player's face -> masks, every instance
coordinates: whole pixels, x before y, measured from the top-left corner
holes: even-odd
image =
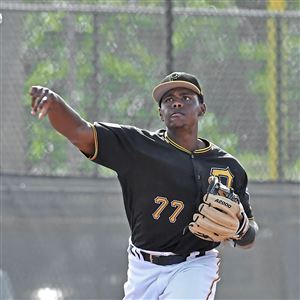
[[[198,99],[198,95],[194,92],[188,89],[184,88],[176,88],[167,92],[163,97],[161,102],[160,113],[161,118],[165,123],[168,128],[172,128],[189,127],[194,126],[198,123],[198,119],[201,114],[205,112],[205,104],[200,104]]]

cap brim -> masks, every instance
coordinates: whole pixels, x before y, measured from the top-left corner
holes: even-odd
[[[155,100],[158,104],[162,97],[162,96],[170,90],[176,88],[186,88],[191,90],[200,95],[201,95],[201,92],[198,87],[191,83],[186,81],[181,81],[177,80],[179,81],[173,81],[162,83],[158,85],[153,89],[152,96],[154,100]]]

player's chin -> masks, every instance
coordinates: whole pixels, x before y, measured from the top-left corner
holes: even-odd
[[[168,128],[180,128],[184,127],[185,123],[185,122],[182,121],[184,120],[173,118],[171,118],[166,122],[165,123]]]
[[[168,129],[172,129],[177,130],[175,129],[180,129],[184,128],[184,125],[178,124],[171,124],[167,125]]]

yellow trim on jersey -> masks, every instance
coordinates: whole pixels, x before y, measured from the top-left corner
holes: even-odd
[[[187,154],[192,154],[192,152],[181,146],[175,142],[165,134],[165,138],[168,142],[169,143],[173,146],[184,152],[189,153]]]
[[[93,155],[87,158],[91,159],[89,160],[93,160],[97,157],[98,153],[98,142],[97,131],[94,125],[90,123],[89,124],[91,127],[93,131],[94,143],[95,147],[95,151]]]
[[[191,155],[192,153],[199,154],[207,152],[211,149],[212,146],[210,142],[209,145],[209,146],[204,148],[198,149],[197,149],[192,152],[189,150],[185,148],[178,144],[170,138],[167,134],[167,132],[165,132],[165,140],[173,146],[184,152],[185,152]]]

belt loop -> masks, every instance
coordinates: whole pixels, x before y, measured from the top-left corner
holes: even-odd
[[[150,258],[150,262],[153,263],[153,255],[151,253],[149,257]]]

